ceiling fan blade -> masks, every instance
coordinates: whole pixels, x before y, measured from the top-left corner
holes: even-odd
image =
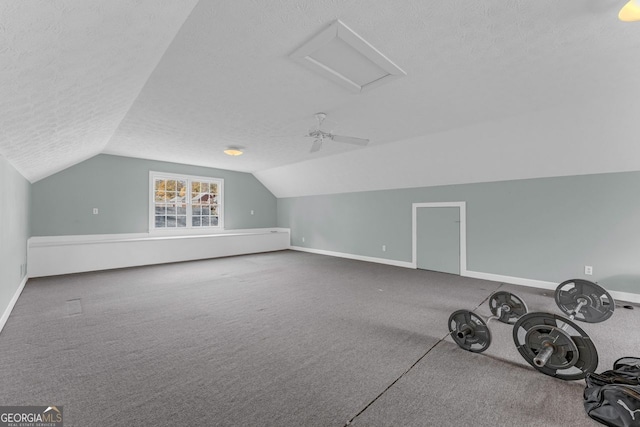
[[[367,139],[353,137],[336,135],[331,135],[331,138],[333,141],[353,144],[363,146],[368,144],[369,140]]]
[[[313,143],[311,148],[310,151],[311,153],[319,151],[322,145],[322,142],[324,142],[320,139],[316,139]]]

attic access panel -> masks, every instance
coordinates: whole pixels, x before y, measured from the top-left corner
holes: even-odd
[[[333,24],[297,49],[289,57],[309,68],[355,93],[359,93],[406,75],[406,73],[348,27],[338,19]]]

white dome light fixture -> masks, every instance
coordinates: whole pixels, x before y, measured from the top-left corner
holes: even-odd
[[[242,148],[241,147],[231,146],[229,147],[227,147],[224,151],[224,153],[230,156],[239,156],[243,154]]]
[[[620,11],[618,17],[620,21],[627,22],[635,22],[640,21],[640,0],[630,0],[625,5]]]

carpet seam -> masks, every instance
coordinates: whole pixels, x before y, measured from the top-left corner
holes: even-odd
[[[381,397],[392,387],[408,373],[422,360],[438,345],[446,339],[450,334],[450,332],[444,336],[440,339],[432,346],[421,356],[407,369],[397,378],[392,382],[380,393],[372,400],[361,410],[355,415],[350,419],[347,422],[343,427],[350,426],[355,420],[358,417],[363,413]],[[491,295],[499,290],[505,284],[500,282],[500,285],[479,303],[472,311],[474,312],[491,297]]]

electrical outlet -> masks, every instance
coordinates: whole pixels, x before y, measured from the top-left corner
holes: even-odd
[[[93,208],[93,213],[94,215],[98,215],[99,213],[99,209],[97,208]]]
[[[382,245],[382,251],[385,252],[386,252],[386,245]]]
[[[304,244],[305,240],[305,237],[302,237],[302,241]]]
[[[591,266],[585,266],[584,269],[584,274],[587,275],[593,275],[593,267]]]
[[[252,215],[254,215],[254,210],[251,210],[250,213]]]

